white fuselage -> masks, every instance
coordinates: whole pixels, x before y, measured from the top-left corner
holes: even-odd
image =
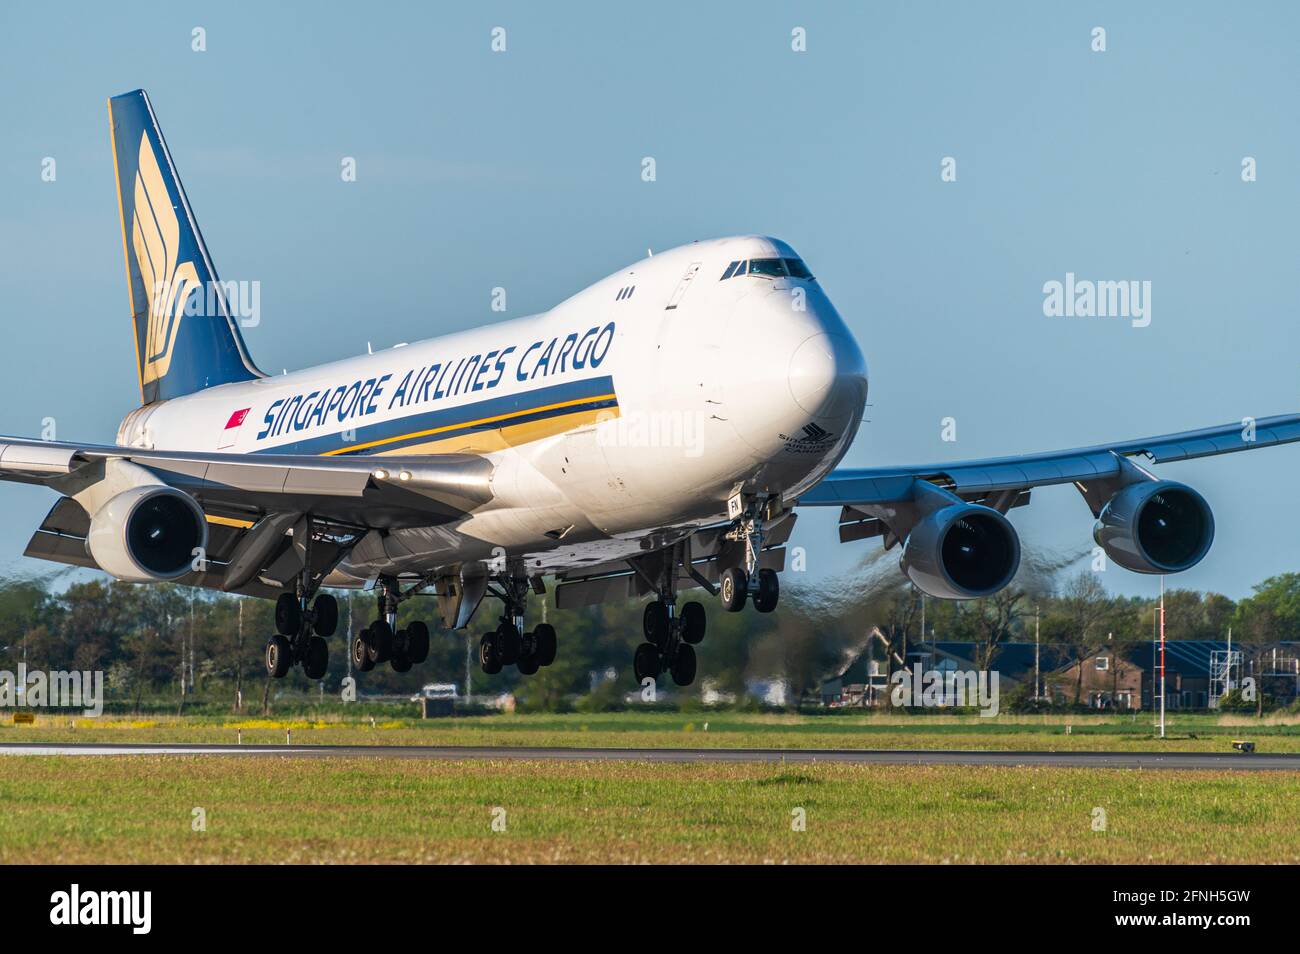
[[[506,553],[545,573],[634,554],[647,532],[724,520],[727,498],[738,490],[778,494],[790,501],[818,481],[843,457],[860,423],[866,396],[866,364],[853,336],[815,281],[752,275],[720,280],[732,261],[798,257],[785,243],[758,236],[695,243],[652,256],[598,282],[544,313],[251,382],[223,385],[133,412],[123,423],[119,443],[160,449],[233,453],[402,454],[476,453],[494,463],[493,500],[455,524],[371,534],[353,550],[333,582],[358,581],[382,573],[422,572],[440,565]]]

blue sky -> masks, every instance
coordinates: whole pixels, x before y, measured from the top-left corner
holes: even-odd
[[[51,416],[61,439],[107,441],[138,400],[104,99],[137,86],[148,90],[222,278],[261,281],[262,325],[245,333],[257,363],[274,372],[489,322],[491,288],[507,287],[510,317],[542,310],[646,252],[717,235],[757,232],[781,236],[801,252],[858,336],[872,371],[869,417],[847,463],[860,466],[1008,454],[1139,436],[1295,410],[1299,396],[1295,211],[1300,208],[1300,129],[1295,122],[1297,11],[1276,5],[675,3],[628,7],[607,4],[131,5],[6,5],[0,9],[0,291],[8,346],[0,352],[0,432],[34,436]],[[1242,596],[1262,577],[1294,569],[1300,508],[1290,491],[1300,447],[1160,468],[1200,489],[1215,509],[1219,534],[1208,558],[1176,583]],[[1044,317],[1042,285],[1066,276],[1152,282],[1152,323]],[[1050,488],[1014,517],[1028,549],[1085,553],[1093,519],[1073,489]],[[19,554],[53,497],[39,488],[0,487],[0,569],[34,569]],[[832,515],[810,513],[797,533],[814,574],[840,570],[879,544],[836,544]],[[1157,581],[1112,569],[1105,580],[1117,592],[1154,593]],[[357,182],[340,181],[341,157],[357,157]],[[507,53],[490,52],[492,27],[506,28]],[[656,158],[657,182],[640,180],[643,156]],[[1244,156],[1257,159],[1258,181],[1240,180]],[[957,181],[939,180],[943,157],[956,158]],[[57,159],[57,181],[41,181],[41,160]],[[806,28],[807,52],[791,51],[793,28]],[[959,440],[941,441],[941,419],[952,416]],[[206,29],[207,52],[191,50],[192,28]],[[1095,26],[1106,28],[1107,52],[1090,49]]]

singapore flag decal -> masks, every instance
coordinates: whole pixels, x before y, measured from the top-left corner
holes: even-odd
[[[245,408],[236,411],[231,414],[225,426],[217,450],[229,448],[235,444],[240,429],[251,408]]]

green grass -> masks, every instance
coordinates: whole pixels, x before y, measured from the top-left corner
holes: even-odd
[[[1233,738],[1252,738],[1262,752],[1300,752],[1300,726],[1281,717],[1259,721],[1243,716],[1171,715],[1167,739],[1156,739],[1150,713],[1127,716],[949,716],[744,714],[732,712],[571,714],[567,715],[499,715],[427,720],[377,715],[373,727],[369,719],[328,711],[318,715],[262,718],[251,716],[156,716],[83,719],[41,714],[33,726],[0,723],[0,741],[199,742],[261,744],[285,742],[288,729],[295,744],[470,745],[616,747],[736,747],[1043,750],[1048,751],[1230,751]]]
[[[1148,772],[1084,769],[752,764],[672,765],[638,763],[464,762],[429,760],[115,756],[90,758],[24,757],[7,762],[0,778],[0,862],[646,862],[1128,862],[1300,862],[1300,775],[1285,773]],[[193,809],[206,811],[207,830],[192,831]],[[495,808],[505,809],[505,832],[490,828]],[[795,809],[806,812],[806,831],[791,830]],[[1093,831],[1096,809],[1105,810],[1106,831]]]

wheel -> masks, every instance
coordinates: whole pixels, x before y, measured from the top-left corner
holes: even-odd
[[[367,672],[372,670],[375,665],[369,654],[369,630],[365,629],[354,638],[350,647],[353,668],[360,672]]]
[[[334,635],[337,630],[338,620],[338,604],[336,598],[329,594],[319,594],[313,602],[313,623],[312,628],[315,634],[322,637],[329,637]]]
[[[407,654],[413,664],[421,664],[427,660],[429,649],[429,631],[427,625],[421,621],[414,621],[407,629]]]
[[[408,672],[412,667],[412,662],[408,656],[403,652],[395,652],[389,661],[391,667],[395,672],[402,673]]]
[[[535,651],[518,657],[516,664],[519,672],[524,675],[534,675],[540,668],[538,659]]]
[[[723,573],[720,581],[719,592],[723,608],[730,612],[738,612],[742,610],[746,602],[748,577],[745,570],[738,568],[729,568]]]
[[[386,620],[376,620],[369,629],[368,652],[372,663],[378,664],[387,661],[392,657],[393,652],[394,632]]]
[[[303,672],[308,679],[318,680],[324,677],[328,669],[329,653],[328,646],[324,638],[318,635],[309,639],[303,661]]]
[[[692,601],[683,605],[680,615],[682,637],[685,642],[691,644],[699,644],[703,639],[706,631],[707,617],[704,607],[701,603]]]
[[[493,675],[500,673],[502,669],[502,663],[498,649],[497,631],[489,631],[483,635],[480,643],[479,654],[480,664],[484,674]]]
[[[754,605],[756,610],[762,613],[770,613],[775,609],[779,600],[779,579],[775,570],[765,568],[759,570],[758,591],[754,597]]]
[[[268,642],[265,649],[265,663],[269,675],[274,678],[283,678],[289,671],[292,665],[292,652],[288,639],[281,635],[274,635]]]
[[[497,629],[498,651],[502,665],[510,665],[516,663],[519,657],[521,646],[521,639],[519,631],[513,623],[508,621],[503,621]]]
[[[688,644],[682,644],[678,648],[670,667],[671,675],[675,684],[682,687],[691,685],[695,679],[697,667],[697,661],[694,647]]]
[[[635,678],[639,686],[646,678],[657,679],[661,671],[661,666],[659,650],[654,644],[647,642],[639,645],[635,652],[633,661]]]
[[[294,593],[286,591],[280,594],[277,599],[275,611],[275,621],[277,632],[282,635],[289,636],[297,636],[301,630],[302,620],[302,611],[300,603],[297,597]]]
[[[535,653],[540,666],[549,666],[554,662],[557,650],[557,635],[554,627],[549,624],[543,623],[537,626],[534,632],[536,647]]]
[[[662,650],[667,644],[670,628],[670,620],[667,605],[658,599],[646,604],[643,615],[643,633],[646,640]]]

